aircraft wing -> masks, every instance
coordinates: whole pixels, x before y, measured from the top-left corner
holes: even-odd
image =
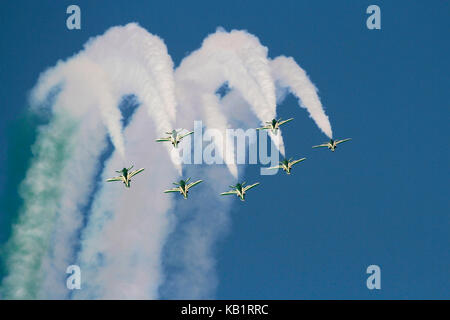
[[[267,168],[268,169],[278,169],[282,168],[282,165],[278,165],[276,166],[275,166]]]
[[[110,178],[105,181],[109,182],[118,181],[123,181],[123,177],[121,176],[118,177]]]
[[[202,182],[204,180],[198,180],[198,181],[191,183],[187,185],[187,188],[190,188]]]
[[[305,158],[301,158],[303,159],[299,159],[291,162],[291,165],[295,165],[295,164],[303,161],[307,159]]]
[[[266,125],[268,126],[265,126],[261,127],[255,129],[257,130],[266,130],[271,128],[271,126]]]
[[[161,138],[154,140],[157,142],[162,142],[171,141],[171,139],[169,138]]]
[[[258,181],[257,183],[247,186],[244,188],[243,187],[243,191],[246,191],[260,184]]]
[[[337,145],[344,142],[351,140],[351,138],[346,138],[348,139],[344,139],[342,140],[336,141],[336,145]]]
[[[145,169],[143,168],[136,170],[132,172],[129,174],[129,178],[130,178],[139,173],[143,171]]]
[[[224,192],[219,195],[233,195],[237,194],[237,191],[235,190],[231,190],[233,191]]]
[[[313,146],[312,148],[324,147],[328,147],[328,143],[324,143],[324,144]]]
[[[179,138],[181,139],[185,137],[194,133],[194,131],[191,131],[187,133],[180,136]]]
[[[173,188],[171,189],[165,190],[164,193],[179,192],[180,192],[180,189],[178,188]]]
[[[284,120],[279,122],[278,125],[280,125],[284,124],[293,120],[295,118],[289,118],[291,119]]]

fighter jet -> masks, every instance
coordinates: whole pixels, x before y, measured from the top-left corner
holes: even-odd
[[[332,139],[327,143],[326,143],[319,145],[314,146],[311,148],[326,147],[332,151],[334,152],[337,147],[338,144],[351,140],[351,138],[346,138],[348,139],[338,140],[336,141]]]
[[[292,158],[288,159],[284,159],[283,161],[280,161],[280,164],[277,166],[271,167],[267,169],[283,169],[288,175],[289,173],[290,175],[292,166],[296,164],[305,160],[306,160],[306,158],[302,158],[297,160],[292,161]]]
[[[230,191],[221,193],[221,195],[232,195],[234,194],[238,196],[241,200],[241,201],[245,201],[245,195],[248,190],[260,184],[259,182],[253,184],[245,187],[243,186],[247,183],[245,182],[241,183],[238,183],[234,186],[230,186],[231,190]]]
[[[195,182],[191,183],[188,184],[188,182],[191,178],[186,179],[188,180],[181,180],[177,183],[172,183],[178,187],[172,188],[174,189],[165,190],[164,193],[178,192],[184,196],[184,199],[187,199],[189,190],[192,187],[202,182],[202,180],[199,180]]]
[[[129,167],[131,168],[124,168],[121,170],[116,172],[122,174],[119,176],[114,178],[110,178],[105,181],[109,182],[118,181],[122,181],[128,189],[130,187],[131,177],[143,171],[145,169],[143,168],[132,171],[131,170],[134,166]]]
[[[191,131],[185,134],[181,135],[178,133],[182,131],[182,129],[179,130],[173,130],[170,132],[166,132],[166,134],[170,136],[167,136],[169,137],[156,139],[156,142],[171,142],[174,147],[177,148],[178,145],[181,140],[185,137],[195,132],[193,131]]]
[[[258,130],[272,130],[273,133],[276,134],[280,126],[288,122],[293,120],[295,118],[292,118],[285,120],[282,121],[281,117],[280,119],[273,119],[270,121],[266,121],[266,125],[265,125],[262,127],[255,129]]]

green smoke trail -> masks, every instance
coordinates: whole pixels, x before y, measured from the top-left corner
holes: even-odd
[[[60,192],[60,186],[63,181],[61,174],[64,167],[65,160],[69,158],[70,152],[71,138],[76,130],[77,122],[69,116],[56,111],[53,118],[49,124],[39,128],[37,139],[32,148],[33,159],[31,165],[19,190],[24,203],[19,212],[17,223],[13,227],[11,236],[6,245],[4,252],[6,275],[3,280],[0,292],[2,299],[36,299],[40,283],[43,276],[41,268],[41,260],[48,250],[54,225],[58,212]]]

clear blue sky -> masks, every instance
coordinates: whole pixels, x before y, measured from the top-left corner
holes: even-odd
[[[337,138],[354,138],[333,153],[323,150],[312,150],[311,145],[323,142],[325,138],[291,96],[285,102],[278,116],[295,118],[295,125],[286,126],[284,133],[288,156],[306,156],[308,160],[297,167],[291,176],[281,175],[265,177],[260,189],[250,194],[245,204],[238,203],[232,210],[232,229],[216,248],[219,283],[217,298],[289,299],[294,298],[450,298],[450,243],[449,162],[450,149],[448,145],[450,64],[450,1],[438,1],[262,1],[2,1],[0,14],[1,56],[0,87],[0,189],[2,202],[0,216],[0,242],[7,240],[11,220],[19,204],[17,189],[27,165],[34,132],[24,118],[28,90],[33,87],[40,72],[60,59],[78,52],[89,37],[101,34],[109,27],[134,21],[163,38],[176,65],[189,52],[199,47],[204,37],[220,26],[228,29],[245,29],[254,34],[267,46],[271,57],[282,54],[293,56],[316,84]],[[68,31],[65,26],[66,7],[77,3],[82,9],[82,31]],[[382,273],[382,290],[369,291],[365,285],[366,267],[371,264],[380,265]],[[367,30],[365,10],[370,3],[381,6],[382,30]],[[245,181],[261,180],[258,166],[247,166]]]

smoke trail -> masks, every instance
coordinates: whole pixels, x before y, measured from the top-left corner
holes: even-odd
[[[181,199],[175,209],[180,220],[166,243],[163,259],[166,272],[166,279],[160,289],[161,298],[176,299],[209,299],[213,297],[218,284],[216,273],[215,246],[218,240],[225,236],[230,226],[229,209],[233,199],[223,197],[219,199],[217,195],[228,187],[230,179],[230,173],[222,167],[204,166],[200,167],[187,167],[187,174],[194,179],[201,178],[206,182],[210,182],[208,186],[200,184],[190,196],[188,208]]]
[[[156,138],[155,132],[163,132],[172,127],[169,115],[175,115],[174,92],[165,92],[174,87],[172,71],[172,62],[165,46],[161,39],[150,34],[135,24],[130,24],[123,27],[113,27],[103,35],[92,40],[86,45],[85,53],[93,61],[104,70],[108,80],[117,96],[134,93],[148,115],[139,113],[138,118],[148,124],[150,114],[156,129],[151,134],[146,132],[143,125],[140,133],[135,133],[146,145],[141,145],[140,149],[148,147],[148,143]],[[127,162],[143,158],[133,156],[133,150],[127,150],[127,155],[123,158],[118,155],[114,155],[115,167],[104,166],[110,176],[119,168],[131,165]],[[95,240],[95,236],[86,231],[84,235],[83,250],[89,250],[88,246],[95,246]],[[121,185],[119,189],[114,186],[107,186],[115,188],[117,194],[108,199],[108,203],[112,203],[110,199],[117,199],[120,203],[123,190]],[[101,222],[91,222],[101,218],[95,214],[103,209],[99,208],[92,213],[92,220],[88,224],[97,223],[96,228],[101,229]],[[146,165],[145,175],[151,172],[148,167],[155,164]],[[84,276],[89,275],[89,269],[83,271]],[[92,294],[86,287],[83,291],[87,294]],[[133,148],[133,144],[127,141],[128,147]],[[60,267],[54,271],[61,275]],[[101,189],[97,197],[103,197]],[[156,236],[152,241],[158,242]],[[104,179],[109,176],[102,175]],[[133,126],[133,121],[128,125]],[[165,100],[169,104],[163,104]],[[163,146],[167,149],[171,146]],[[160,156],[161,161],[165,158]],[[66,225],[70,226],[69,220]],[[143,221],[140,225],[146,224]],[[164,214],[164,210],[159,214]],[[135,204],[130,206],[137,207]]]
[[[56,160],[43,154],[38,154],[36,162],[41,166],[60,168],[58,174],[59,180],[54,177],[55,173],[49,174],[43,171],[34,179],[45,181],[50,179],[55,190],[51,199],[54,203],[55,208],[47,225],[34,225],[34,233],[45,233],[45,241],[34,242],[33,252],[35,250],[33,265],[21,264],[21,268],[10,268],[8,279],[23,278],[22,282],[32,282],[41,287],[47,288],[50,279],[59,285],[52,287],[55,297],[60,297],[56,292],[64,290],[63,281],[56,281],[63,278],[65,269],[70,263],[71,250],[74,240],[74,235],[82,220],[80,206],[86,199],[91,189],[91,181],[94,175],[95,160],[101,152],[104,145],[105,132],[101,123],[107,127],[113,141],[118,148],[118,153],[123,154],[123,144],[120,126],[120,113],[113,108],[115,99],[108,87],[103,71],[84,55],[80,54],[64,62],[59,62],[56,66],[42,74],[31,96],[32,109],[38,110],[38,106],[43,105],[56,87],[59,87],[53,110],[54,116],[49,125],[52,129],[49,134],[57,135],[59,131],[64,132],[60,118],[65,117],[77,123],[77,128],[68,136],[63,134],[53,144],[64,144],[68,154],[66,158]],[[38,192],[31,192],[32,196],[23,195],[25,204],[19,223],[16,228],[20,230],[29,228],[29,216],[33,213],[33,219],[47,221],[50,215],[40,208],[46,207],[49,200]],[[27,286],[24,292],[20,282],[11,281],[8,290],[25,293],[10,296],[18,298],[41,295]],[[31,233],[21,234],[22,242],[17,245],[26,246],[27,241],[34,241]],[[23,255],[20,259],[27,260],[28,251],[17,248],[17,251]],[[41,268],[44,276],[36,278],[35,273],[36,268]],[[18,260],[17,254],[8,256],[7,261]],[[42,140],[46,141],[46,134],[42,134]],[[37,186],[41,181],[35,181]],[[44,193],[51,192],[43,189]],[[4,287],[8,287],[7,280]],[[50,246],[49,241],[55,245]],[[32,165],[30,172],[34,170]],[[56,226],[53,230],[50,226]]]
[[[53,230],[50,226],[33,226],[37,231],[45,234],[45,241],[35,243],[33,265],[21,264],[22,269],[11,267],[4,283],[5,295],[11,297],[38,297],[37,287],[42,281],[37,281],[33,276],[38,268],[43,268],[45,275],[40,291],[42,297],[62,298],[67,296],[64,279],[66,266],[73,263],[75,241],[83,218],[82,208],[86,203],[93,188],[92,181],[98,163],[98,159],[105,146],[104,132],[99,123],[103,122],[107,128],[117,152],[115,157],[117,166],[125,166],[125,160],[133,151],[124,154],[123,141],[120,122],[121,116],[117,106],[123,95],[132,92],[136,92],[141,104],[154,121],[158,132],[168,131],[175,114],[175,99],[172,69],[173,64],[163,42],[135,24],[130,24],[124,27],[111,28],[105,35],[90,40],[83,51],[65,62],[60,62],[53,68],[42,74],[31,96],[34,105],[41,104],[59,86],[58,98],[54,109],[66,110],[68,116],[78,119],[80,129],[70,138],[78,143],[69,144],[69,137],[61,136],[62,141],[69,145],[71,154],[64,162],[64,167],[58,172],[58,176],[64,176],[65,180],[52,180],[57,191],[52,199],[57,209],[53,214],[52,226],[57,225]],[[29,228],[27,223],[30,212],[36,211],[33,207],[42,206],[43,197],[25,198],[26,207],[16,230]],[[18,257],[12,254],[8,258],[8,265],[14,266],[14,260],[27,259],[28,250]],[[135,134],[141,136],[148,143],[149,139],[141,123],[141,132]],[[21,233],[19,247],[29,235]],[[36,219],[43,219],[44,212],[37,210]],[[49,156],[37,161],[49,165]],[[33,288],[22,283],[37,283]],[[140,114],[141,119],[147,120],[149,116]],[[21,254],[21,248],[15,248]],[[49,248],[49,242],[53,243]]]
[[[17,253],[8,255],[6,262],[14,267],[14,261],[29,260],[28,254],[33,256],[33,264],[22,263],[20,268],[11,267],[4,283],[5,290],[11,292],[10,297],[38,297],[37,286],[42,284],[41,277],[35,276],[37,268],[44,268],[45,278],[51,276],[55,271],[45,267],[45,258],[51,247],[49,243],[53,240],[56,246],[53,264],[58,266],[60,276],[68,265],[62,257],[70,255],[70,247],[64,246],[73,235],[70,231],[74,231],[79,224],[79,219],[74,218],[68,229],[55,222],[63,218],[76,216],[73,211],[77,212],[77,206],[87,197],[95,161],[86,161],[79,155],[85,153],[89,159],[96,158],[102,149],[100,141],[105,137],[103,129],[97,124],[102,123],[107,127],[113,142],[120,154],[124,153],[123,140],[121,135],[120,114],[114,107],[115,98],[109,89],[103,72],[82,53],[64,62],[59,62],[55,68],[50,69],[41,75],[38,84],[31,94],[31,102],[33,109],[37,110],[54,91],[55,87],[59,87],[53,110],[54,116],[49,125],[53,129],[46,133],[41,133],[42,137],[38,140],[37,145],[48,144],[46,135],[59,135],[58,140],[50,140],[55,145],[64,144],[64,150],[70,155],[56,160],[43,152],[38,154],[36,160],[37,166],[54,167],[57,171],[49,173],[35,169],[31,166],[29,175],[34,175],[35,186],[46,185],[46,189],[23,194],[24,204],[17,230],[29,230],[33,227],[33,231],[21,233],[22,240],[16,244]],[[77,123],[77,129],[67,135],[61,122],[62,116]],[[53,210],[48,213],[43,208],[48,207],[49,199],[41,194],[52,193]],[[45,220],[47,224],[29,226],[33,220]],[[33,253],[25,249],[28,242],[34,242]],[[33,234],[42,234],[43,241],[34,241]],[[30,189],[34,188],[26,178],[24,184]],[[22,283],[35,283],[33,288],[21,285]],[[55,225],[59,226],[49,239]],[[48,187],[43,181],[51,180]],[[21,278],[21,281],[7,280]],[[89,125],[95,128],[86,130]],[[53,188],[55,193],[48,189]],[[68,231],[66,235],[63,231]]]
[[[107,72],[117,91],[122,96],[131,92],[140,92],[139,101],[148,108],[149,115],[153,118],[158,132],[164,132],[172,129],[172,122],[175,118],[176,108],[173,73],[173,63],[162,40],[158,37],[151,34],[133,22],[123,27],[112,27],[103,35],[88,42],[86,46],[86,54]]]
[[[73,297],[80,298],[148,299],[157,297],[157,289],[162,280],[162,275],[160,254],[162,246],[169,230],[170,218],[167,211],[171,208],[171,200],[162,193],[165,187],[170,185],[177,175],[166,153],[162,152],[162,147],[149,148],[149,143],[155,136],[154,129],[148,126],[148,118],[143,114],[146,110],[140,107],[125,131],[129,159],[138,159],[138,165],[146,168],[144,172],[133,179],[132,190],[126,190],[122,184],[109,184],[102,187],[95,199],[88,225],[83,233],[81,245],[82,245],[78,263],[83,271],[84,287]],[[106,179],[110,173],[120,167],[120,158],[115,153],[105,166],[102,179]]]
[[[181,111],[189,116],[181,119],[186,122],[202,118],[208,127],[225,131],[233,121],[247,127],[253,127],[259,122],[265,122],[275,117],[276,107],[275,87],[267,57],[267,49],[261,45],[256,37],[245,32],[233,30],[229,33],[220,30],[204,39],[202,47],[185,58],[175,72],[178,99]],[[228,187],[230,180],[226,173],[218,168],[196,168],[188,167],[189,176],[200,177],[209,181],[214,181],[213,187],[203,190],[197,201],[192,199],[188,210],[181,207],[175,208],[180,216],[190,216],[189,221],[178,226],[168,242],[165,253],[166,267],[173,270],[167,276],[167,280],[161,290],[162,297],[199,299],[211,297],[217,284],[215,273],[214,245],[226,232],[229,225],[228,207],[232,200],[220,198],[219,193]],[[214,93],[226,82],[232,90],[220,100]],[[271,136],[284,153],[281,135]],[[226,157],[234,157],[234,149],[227,150]],[[243,117],[243,109],[250,109],[253,114],[247,114]],[[229,167],[230,173],[237,179],[234,169]],[[218,144],[217,149],[222,150],[223,146]]]
[[[114,94],[110,87],[105,72],[82,52],[69,59],[67,62],[60,61],[55,67],[48,70],[41,75],[38,81],[38,85],[33,90],[31,96],[31,101],[34,107],[42,105],[46,98],[54,88],[60,85],[65,86],[68,81],[73,85],[81,88],[73,95],[66,98],[71,103],[78,102],[79,106],[74,105],[69,111],[75,115],[79,115],[86,112],[86,108],[91,108],[98,107],[101,112],[101,118],[104,124],[107,128],[115,148],[119,151],[121,155],[124,155],[124,144],[122,136],[121,117],[120,111],[116,107],[119,102],[120,97]],[[98,100],[92,101],[92,105],[87,105],[88,100],[83,96],[86,94],[92,95],[92,92],[98,92]]]
[[[65,271],[68,266],[75,263],[74,255],[78,242],[78,233],[83,224],[83,211],[86,206],[90,195],[94,190],[95,181],[94,179],[99,162],[100,153],[106,148],[105,129],[97,122],[98,117],[90,113],[90,117],[81,122],[78,132],[73,136],[73,140],[77,142],[71,145],[71,157],[66,161],[66,165],[62,173],[63,180],[60,187],[59,214],[55,221],[55,227],[52,236],[52,245],[42,262],[42,270],[45,270],[45,277],[40,288],[39,297],[47,299],[58,299],[67,298],[69,294],[65,282],[66,276]],[[80,143],[84,141],[90,143]]]
[[[54,223],[59,207],[60,186],[63,178],[61,174],[67,159],[70,155],[70,146],[73,142],[72,137],[78,123],[62,112],[56,111],[50,124],[40,128],[37,140],[33,147],[34,160],[21,186],[20,193],[24,200],[24,206],[20,211],[19,220],[13,228],[12,236],[7,244],[6,254],[7,258],[6,263],[7,274],[2,283],[2,296],[7,299],[29,299],[36,298],[42,278],[41,261],[50,244]]]
[[[87,227],[83,232],[79,257],[79,264],[83,271],[83,277],[86,281],[83,290],[75,294],[74,298],[155,298],[159,284],[162,280],[160,252],[169,229],[169,218],[170,198],[162,196],[161,191],[176,178],[177,173],[164,148],[171,150],[171,144],[154,144],[155,138],[173,128],[172,120],[175,114],[175,98],[172,64],[163,41],[132,23],[122,28],[112,28],[103,36],[90,43],[86,50],[87,54],[100,65],[111,66],[109,74],[112,82],[120,94],[133,93],[139,101],[140,105],[124,133],[127,149],[126,159],[130,159],[137,166],[146,168],[144,172],[136,177],[131,190],[125,190],[122,184],[103,185],[94,200]],[[105,166],[101,179],[106,179],[119,168],[127,165],[115,152]],[[152,119],[154,127],[148,124]]]
[[[208,299],[213,297],[218,284],[216,273],[215,247],[218,240],[225,236],[230,226],[229,208],[234,199],[222,197],[218,195],[229,187],[234,178],[230,176],[231,172],[217,166],[198,165],[187,167],[187,177],[200,178],[209,183],[208,188],[200,184],[190,197],[188,207],[181,201],[174,209],[180,220],[171,234],[165,248],[163,259],[167,271],[166,279],[160,290],[161,297],[172,299]],[[221,100],[219,105],[220,109],[245,108],[250,108],[241,95],[232,90]],[[248,118],[239,118],[248,123],[257,123],[254,114],[247,114]]]
[[[235,154],[234,145],[231,137],[225,133],[228,126],[228,122],[227,119],[221,110],[220,100],[216,95],[212,94],[205,94],[201,97],[202,99],[202,104],[205,117],[208,121],[207,123],[209,127],[218,130],[220,130],[222,137],[226,137],[222,144],[220,144],[216,141],[214,141],[218,147],[216,150],[220,158],[224,159],[231,174],[237,179],[238,175],[238,170],[234,160]],[[226,154],[223,154],[223,149],[225,149]]]
[[[176,112],[175,87],[173,72],[173,62],[162,39],[146,31],[134,22],[122,27],[112,27],[103,35],[90,40],[86,45],[86,54],[100,66],[104,69],[114,87],[114,91],[121,97],[128,94],[133,93],[137,95],[141,104],[147,109],[148,115],[152,120],[156,131],[160,134],[172,130]],[[180,174],[182,170],[177,158],[170,158]],[[171,154],[172,149],[170,144],[163,144],[167,151]]]
[[[225,155],[222,151],[226,149],[224,145],[233,146],[229,143],[231,138],[224,133],[229,124],[222,110],[218,108],[218,99],[214,96],[216,91],[225,83],[238,90],[261,122],[267,121],[275,117],[276,107],[275,85],[272,79],[267,52],[267,48],[262,46],[257,38],[247,32],[235,30],[226,33],[222,28],[215,33],[209,36],[203,41],[201,48],[195,51],[183,60],[181,64],[177,69],[175,74],[178,99],[183,105],[183,109],[188,116],[182,120],[186,122],[199,119],[203,119],[207,127],[213,128],[221,131],[226,141],[215,141],[216,149],[224,159],[232,175],[237,179],[237,167],[229,160],[234,159],[234,148],[228,148]],[[279,141],[278,146],[283,146],[281,135],[275,141]],[[284,148],[280,148],[282,152],[284,155]],[[198,110],[200,106],[204,112]]]
[[[300,107],[306,108],[312,118],[320,129],[330,138],[332,138],[332,129],[328,117],[325,113],[317,93],[316,87],[312,84],[305,71],[290,57],[279,56],[271,62],[272,73],[274,77],[282,87],[287,87],[299,100]]]
[[[294,94],[301,99],[302,106],[307,108],[313,118],[322,130],[331,134],[331,127],[324,113],[315,89],[304,72],[293,60],[278,58],[267,64],[267,49],[261,46],[257,38],[243,31],[234,31],[227,33],[220,30],[215,34],[211,35],[203,41],[202,47],[183,60],[175,74],[179,101],[184,101],[180,105],[183,111],[187,109],[197,117],[202,114],[208,125],[223,128],[234,121],[245,127],[255,127],[254,115],[262,122],[275,118],[276,98],[274,80],[283,87],[290,87]],[[165,263],[170,272],[161,290],[163,297],[178,299],[195,299],[212,298],[217,284],[215,269],[214,248],[217,242],[228,230],[230,223],[228,213],[230,202],[220,198],[219,193],[227,188],[230,180],[224,172],[215,168],[188,168],[189,175],[215,181],[214,188],[203,190],[199,200],[193,202],[188,210],[178,206],[176,210],[180,216],[189,216],[189,220],[179,225],[167,244],[165,252]],[[219,100],[210,97],[223,83],[227,83],[231,89],[226,96]],[[277,135],[269,134],[273,142],[284,156],[284,144],[280,131]],[[209,98],[208,107],[203,107],[203,113],[198,114],[199,109],[194,106],[202,105],[197,95]],[[248,108],[253,111],[253,116],[241,110]],[[225,111],[218,113],[218,108]],[[280,101],[285,97],[281,96]]]

